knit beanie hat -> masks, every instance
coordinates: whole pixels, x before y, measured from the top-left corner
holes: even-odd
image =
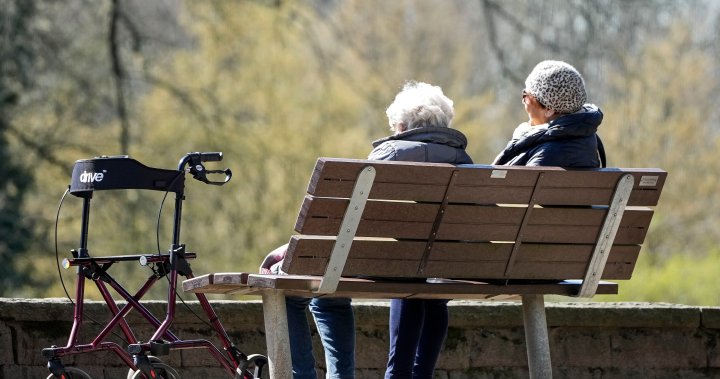
[[[572,66],[567,63],[561,61],[545,60],[536,65],[527,78],[525,82],[525,88],[532,95],[536,97],[539,102],[548,108],[559,113],[573,113],[579,110],[587,100],[587,96],[583,79],[579,72]]]

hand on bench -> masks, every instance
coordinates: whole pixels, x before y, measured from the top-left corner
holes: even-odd
[[[284,244],[275,249],[268,254],[264,259],[260,266],[259,271],[260,274],[278,274],[282,273],[280,267],[285,256],[287,250],[288,244]]]

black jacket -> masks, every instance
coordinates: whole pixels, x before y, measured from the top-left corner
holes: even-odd
[[[496,158],[493,164],[500,165],[551,166],[586,168],[605,167],[604,149],[596,132],[603,119],[603,114],[599,108],[591,104],[586,104],[577,112],[561,116],[547,124],[531,127],[527,124],[521,124],[515,131],[512,139],[507,146]]]
[[[460,131],[446,127],[423,127],[410,130],[374,141],[372,144],[374,148],[367,159],[374,160],[407,161],[461,164],[472,164],[472,160],[466,152],[467,139]]]

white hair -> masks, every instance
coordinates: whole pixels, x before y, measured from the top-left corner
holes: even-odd
[[[386,112],[391,130],[397,130],[396,126],[400,124],[407,130],[424,127],[449,127],[454,116],[453,101],[444,95],[443,90],[438,86],[434,86],[426,83],[410,81],[406,83],[402,89],[396,96],[392,104],[387,108]]]

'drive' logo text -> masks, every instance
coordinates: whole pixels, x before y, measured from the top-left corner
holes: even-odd
[[[98,172],[98,173],[83,171],[83,172],[80,176],[80,182],[85,183],[101,182],[103,180],[104,176],[104,174],[108,171],[104,170],[102,171],[104,172]]]

